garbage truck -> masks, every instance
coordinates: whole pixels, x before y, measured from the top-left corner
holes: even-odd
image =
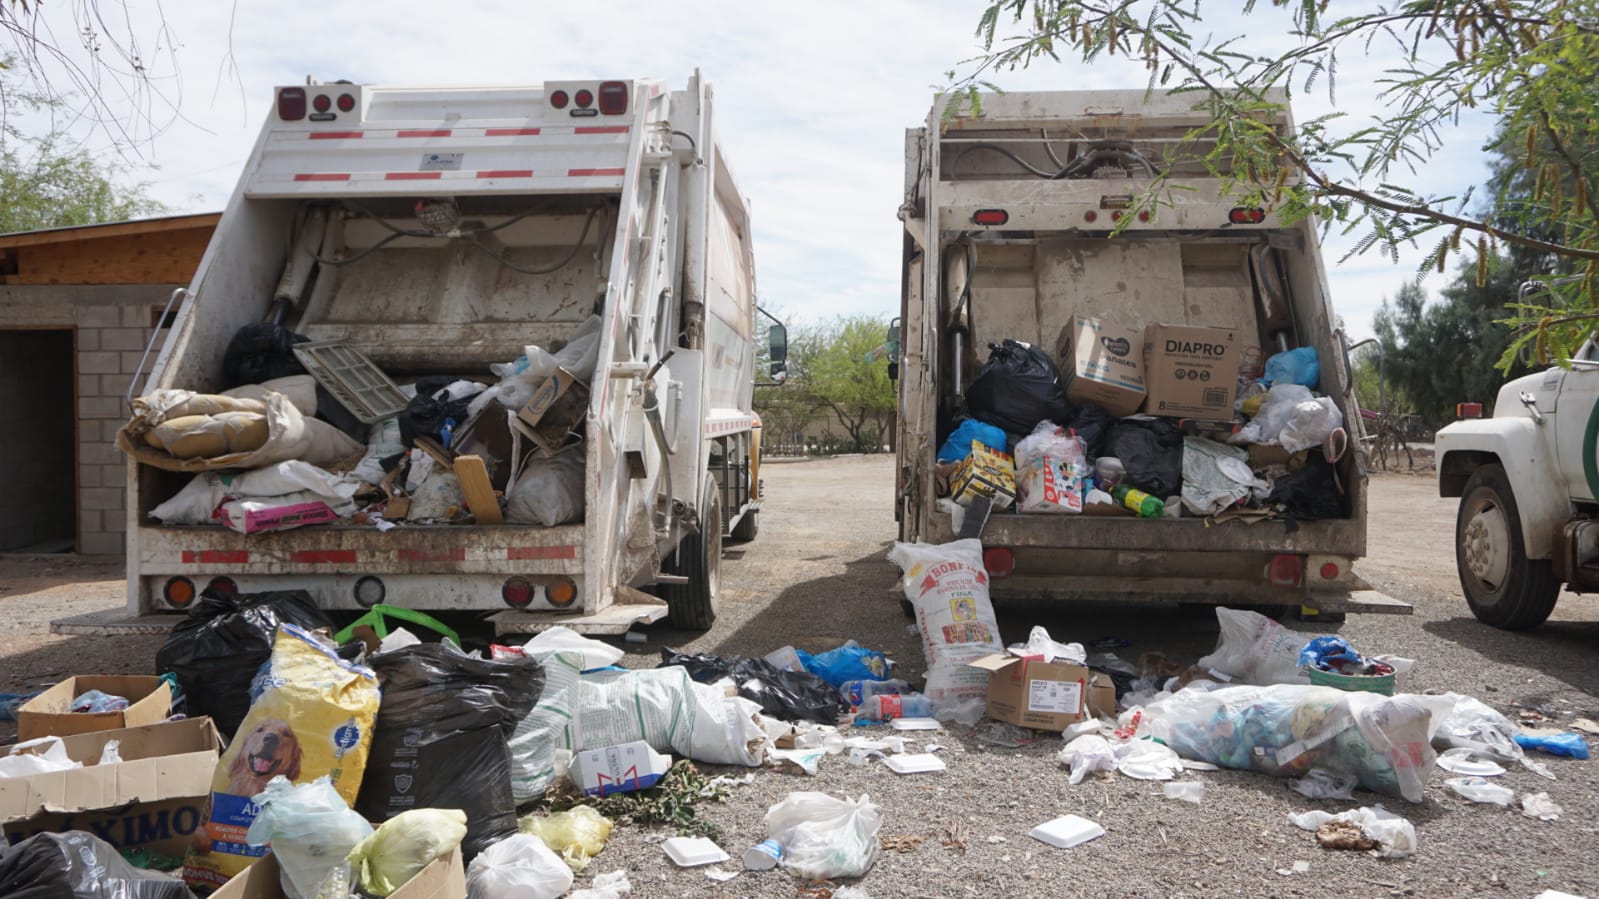
[[[587,329],[598,339],[594,373],[546,380],[539,389],[572,413],[562,434],[581,469],[582,515],[553,527],[500,522],[492,494],[466,495],[473,516],[448,522],[386,521],[381,514],[251,535],[216,526],[169,526],[150,516],[190,478],[131,460],[127,484],[127,615],[57,622],[58,633],[112,633],[163,627],[209,587],[245,594],[302,588],[324,609],[358,612],[380,603],[414,610],[487,613],[499,633],[532,632],[557,623],[587,633],[616,633],[666,616],[674,626],[704,630],[716,618],[723,541],[754,538],[759,510],[758,423],[752,410],[757,308],[750,212],[717,136],[713,89],[696,71],[682,90],[645,79],[556,81],[509,87],[404,87],[316,81],[276,88],[268,116],[191,284],[173,296],[169,327],[152,343],[148,381],[129,398],[165,389],[214,393],[223,386],[224,350],[242,327],[277,323],[310,348],[333,348],[317,380],[344,376],[351,408],[428,376],[495,382],[490,366],[525,361],[525,347],[557,350]],[[524,410],[492,407],[475,429],[488,477],[478,486],[503,494],[537,438]]]
[[[959,96],[940,96],[923,125],[906,131],[901,308],[890,342],[898,384],[896,514],[901,540],[941,543],[963,536],[980,537],[992,594],[999,600],[1150,600],[1255,606],[1335,619],[1350,611],[1409,612],[1409,606],[1368,587],[1352,568],[1366,550],[1367,489],[1358,406],[1351,388],[1346,342],[1331,304],[1315,221],[1241,199],[1247,181],[1231,182],[1228,158],[1211,159],[1210,112],[1190,94],[1135,90],[982,93],[976,105]],[[1133,491],[1144,518],[1117,502],[1028,512],[1001,488],[984,496],[981,515],[959,492],[984,477],[939,461],[940,448],[975,409],[988,368],[1017,354],[1043,353],[1058,373],[1057,415],[1096,410],[1098,430],[1163,429],[1164,464],[1183,473],[1152,499]],[[1246,427],[1239,400],[1263,399],[1265,361],[1280,354],[1319,362],[1319,378],[1303,397],[1341,414],[1342,427],[1315,449],[1291,453],[1274,441],[1232,447]],[[1187,506],[1191,455],[1203,447],[1248,466],[1222,511],[1177,513],[1177,493]],[[1305,481],[1310,468],[1308,500],[1328,502],[1316,514],[1243,498]],[[995,441],[1000,455],[1012,451],[1040,416],[1036,413]],[[1286,135],[1295,127],[1282,92],[1269,126]],[[1004,404],[1018,396],[989,390],[985,402]]]

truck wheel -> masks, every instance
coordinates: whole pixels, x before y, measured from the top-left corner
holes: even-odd
[[[758,510],[750,510],[743,515],[731,530],[731,538],[738,542],[749,542],[757,538],[759,526],[758,521]]]
[[[1456,534],[1457,568],[1465,597],[1475,617],[1484,623],[1509,631],[1536,627],[1549,617],[1561,589],[1551,561],[1527,559],[1517,505],[1507,476],[1500,465],[1486,465],[1476,469],[1465,487],[1458,511]]]
[[[720,492],[713,478],[708,480],[700,507],[700,532],[685,537],[680,543],[667,567],[670,573],[687,577],[687,583],[663,585],[663,594],[668,604],[668,620],[672,626],[685,629],[708,630],[715,621],[718,603],[720,566],[723,542],[723,526]]]

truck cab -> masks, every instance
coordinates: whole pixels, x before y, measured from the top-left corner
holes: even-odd
[[[1534,627],[1549,618],[1563,585],[1578,593],[1599,588],[1599,468],[1596,464],[1596,440],[1599,436],[1599,344],[1590,339],[1572,359],[1505,384],[1498,393],[1492,418],[1459,421],[1438,431],[1436,443],[1440,497],[1460,497],[1456,528],[1456,560],[1463,593],[1475,617],[1487,624],[1512,631]]]

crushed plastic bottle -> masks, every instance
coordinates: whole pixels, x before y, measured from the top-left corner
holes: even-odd
[[[931,701],[923,695],[915,693],[902,693],[900,694],[883,694],[870,697],[863,701],[860,707],[860,717],[876,721],[886,721],[898,718],[920,718],[931,717],[933,713]]]
[[[910,683],[897,679],[887,679],[885,680],[850,680],[841,685],[840,689],[852,706],[858,708],[867,699],[873,696],[889,694],[899,694],[910,692]]]

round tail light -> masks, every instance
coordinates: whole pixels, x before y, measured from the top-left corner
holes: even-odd
[[[569,104],[569,97],[566,91],[562,90],[556,90],[551,93],[549,97],[549,102],[551,106],[557,109],[563,109]]]
[[[350,94],[345,93],[340,95],[337,99],[337,106],[340,111],[349,112],[353,110],[355,106],[355,98]]]
[[[575,584],[570,578],[563,578],[546,586],[545,593],[549,603],[558,608],[564,608],[570,605],[577,597]]]
[[[370,608],[383,601],[386,594],[386,587],[378,577],[368,575],[360,578],[354,585],[353,592],[355,601],[364,608]]]
[[[509,606],[513,608],[525,608],[532,602],[534,591],[532,584],[523,577],[512,577],[506,581],[502,589],[502,599]]]
[[[230,596],[237,595],[238,591],[236,583],[232,578],[224,576],[213,577],[208,583],[206,590],[209,592],[214,592]]]
[[[591,106],[594,98],[592,92],[586,89],[581,89],[576,92],[574,96],[574,102],[577,107],[582,108],[587,108]]]
[[[196,591],[193,581],[187,577],[176,576],[168,579],[163,587],[163,598],[170,605],[176,608],[185,608],[191,604],[195,597]]]
[[[312,105],[315,111],[321,113],[328,112],[332,106],[332,102],[329,96],[324,94],[318,94],[313,97],[312,101]]]

